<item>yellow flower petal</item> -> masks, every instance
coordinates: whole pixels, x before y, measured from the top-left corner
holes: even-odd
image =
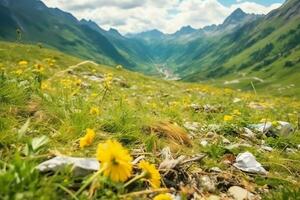
[[[233,116],[227,115],[224,116],[224,121],[228,122],[226,121],[232,121],[233,120]]]
[[[100,162],[102,167],[103,167],[103,175],[109,177],[112,181],[119,182],[123,182],[125,181],[131,176],[132,172],[132,162],[131,164],[132,159],[127,150],[118,142],[114,140],[109,140],[104,143],[99,144],[97,150],[97,158]]]
[[[91,145],[95,137],[95,133],[93,129],[89,129],[89,127],[86,131],[86,135],[84,137],[80,138],[80,148],[83,148],[87,146]]]
[[[142,160],[139,164],[139,168],[143,170],[146,174],[146,180],[150,183],[151,187],[155,188],[159,188],[160,186],[160,179],[161,179],[159,171],[155,168],[154,164],[150,164],[149,162]]]
[[[172,194],[166,193],[164,194],[160,194],[154,197],[153,200],[172,200],[173,199],[171,195]]]

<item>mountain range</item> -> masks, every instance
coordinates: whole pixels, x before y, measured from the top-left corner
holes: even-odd
[[[238,8],[219,25],[213,25],[198,29],[188,26],[183,27],[173,34],[165,34],[158,30],[152,30],[135,34],[122,35],[116,29],[104,30],[91,20],[78,20],[72,15],[57,8],[49,8],[39,0],[0,0],[0,39],[13,42],[38,43],[44,46],[57,49],[72,55],[110,65],[116,65],[120,64],[131,70],[153,75],[159,75],[187,81],[208,81],[217,85],[225,85],[245,89],[252,89],[254,83],[257,88],[280,89],[288,87],[300,88],[298,81],[300,70],[300,0],[288,0],[279,8],[265,15],[248,14]]]

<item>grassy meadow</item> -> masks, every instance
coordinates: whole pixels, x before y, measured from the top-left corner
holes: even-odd
[[[36,45],[28,45],[0,42],[0,199],[156,199],[164,199],[155,195],[167,193],[179,195],[184,199],[190,199],[193,195],[200,199],[208,199],[212,194],[226,197],[229,186],[238,185],[265,199],[297,199],[300,195],[300,161],[299,146],[300,142],[299,119],[300,100],[293,98],[277,97],[266,95],[252,91],[247,93],[225,88],[217,88],[202,84],[167,81],[125,70],[122,66],[110,67],[83,60]],[[53,173],[41,173],[34,168],[40,163],[57,155],[96,158],[97,146],[109,140],[118,141],[128,152],[133,160],[141,156],[154,167],[153,171],[157,170],[164,159],[160,152],[168,146],[174,159],[183,156],[190,158],[200,154],[206,155],[203,159],[185,164],[178,169],[173,169],[173,173],[159,170],[160,184],[154,188],[151,181],[140,179],[127,184],[131,180],[138,176],[144,168],[134,163],[131,172],[126,181],[113,181],[114,178],[101,174],[91,181],[92,174],[82,177],[74,176],[68,167]],[[286,136],[269,137],[254,131],[256,136],[251,139],[244,137],[244,128],[254,124],[262,123],[267,121],[272,122],[275,128],[277,121],[288,121],[294,128],[294,132]],[[232,166],[233,158],[246,151],[250,151],[269,173],[265,175],[249,174],[241,171]],[[215,185],[214,189],[209,189],[200,181],[203,175],[209,176]],[[95,134],[91,141],[81,144],[88,128],[93,130]],[[271,152],[261,149],[261,144],[274,148]],[[221,169],[220,173],[211,172],[212,166]],[[194,123],[193,128],[186,125]],[[206,141],[207,145],[202,144]]]

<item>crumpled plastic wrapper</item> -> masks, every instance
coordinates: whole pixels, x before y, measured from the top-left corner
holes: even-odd
[[[93,158],[81,158],[75,157],[61,156],[57,156],[40,164],[36,167],[40,172],[44,172],[57,171],[67,166],[72,166],[72,169],[75,176],[82,176],[86,175],[95,171],[98,171],[100,167],[99,161]]]
[[[235,163],[233,165],[237,168],[243,171],[251,173],[255,173],[265,175],[268,173],[262,166],[259,162],[257,162],[254,156],[249,152],[244,152],[246,153],[242,153],[237,156],[236,159]]]

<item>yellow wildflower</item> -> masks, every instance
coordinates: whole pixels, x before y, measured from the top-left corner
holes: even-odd
[[[157,109],[158,107],[158,105],[157,104],[153,102],[153,103],[150,104],[153,109]]]
[[[260,122],[264,123],[268,121],[269,120],[264,118],[260,120]]]
[[[76,79],[75,81],[75,85],[80,86],[82,85],[82,80],[80,79]]]
[[[23,65],[28,65],[28,62],[24,60],[21,61],[17,64],[22,65],[25,66]]]
[[[99,95],[97,93],[93,93],[92,92],[91,97],[97,97]]]
[[[170,195],[172,194],[166,193],[164,194],[160,194],[154,197],[153,200],[173,200],[172,196]]]
[[[109,177],[112,181],[119,182],[123,182],[125,181],[131,176],[132,172],[132,158],[129,154],[127,150],[117,141],[113,140],[109,140],[104,143],[102,143],[98,145],[97,154],[97,159],[100,161],[102,168],[104,176],[105,176]]]
[[[48,83],[46,82],[42,82],[41,84],[41,88],[42,90],[46,90],[50,89],[50,87]]]
[[[109,73],[105,76],[104,82],[104,86],[106,89],[110,89],[111,87],[112,82],[113,78],[113,74]]]
[[[44,70],[44,67],[40,64],[36,64],[34,65],[36,69],[36,71],[41,72],[45,71]]]
[[[93,129],[89,129],[89,127],[86,131],[86,135],[84,137],[80,138],[80,148],[83,148],[87,146],[91,145],[95,137],[95,133]]]
[[[23,72],[23,70],[21,69],[19,69],[14,72],[18,75],[21,75]]]
[[[241,112],[240,111],[236,109],[237,110],[234,110],[232,114],[235,115],[241,115]]]
[[[90,114],[95,115],[99,115],[100,113],[100,109],[96,107],[92,107],[90,110]]]
[[[155,188],[159,188],[160,186],[160,180],[161,178],[159,172],[155,167],[154,164],[150,164],[149,162],[142,160],[139,164],[139,168],[142,169],[145,174],[145,176],[144,178],[150,183],[151,187]]]
[[[232,121],[233,120],[233,116],[229,115],[225,115],[223,119],[225,119],[223,120],[227,122],[228,121]]]

